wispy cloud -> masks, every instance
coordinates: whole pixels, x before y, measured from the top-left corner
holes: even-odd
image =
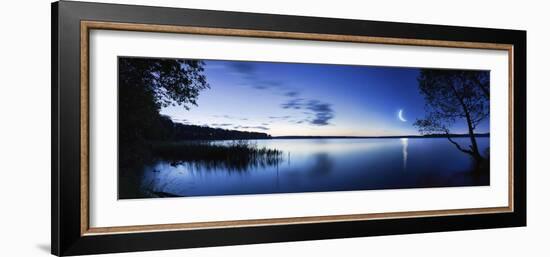
[[[265,130],[269,130],[269,128],[264,126],[241,126],[240,125],[232,127],[235,129],[254,129]]]
[[[282,104],[281,105],[282,108],[285,109],[293,109],[298,110],[296,109],[301,109],[303,105],[303,98],[293,98]]]
[[[190,121],[189,121],[186,119],[174,118],[170,117],[171,120],[176,123],[186,124],[187,125],[191,124]]]
[[[301,119],[297,120],[290,120],[289,122],[297,124],[301,124],[309,122],[309,120],[307,119]]]
[[[221,118],[232,120],[235,120],[248,121],[249,119],[245,117],[241,117],[226,115],[212,115],[212,117]]]
[[[301,97],[302,93],[298,90],[292,88],[279,80],[269,79],[265,79],[261,77],[258,71],[258,67],[254,63],[248,62],[230,62],[228,67],[233,71],[242,77],[244,84],[248,85],[256,89],[262,90],[275,89],[274,92],[281,94],[288,99],[280,105],[282,109],[291,110],[304,110],[303,114],[305,114],[308,118],[300,118],[296,117],[292,122],[298,124],[306,123],[307,122],[313,125],[321,126],[330,125],[330,120],[334,118],[334,112],[330,103],[315,99],[308,99]],[[270,116],[269,120],[288,120],[292,118],[291,116]]]
[[[237,61],[235,62],[230,62],[230,67],[236,71],[237,72],[244,74],[249,74],[255,72],[256,69],[253,64],[252,64],[248,62],[241,62]]]
[[[244,84],[260,90],[264,90],[268,89],[281,87],[283,84],[281,81],[262,78],[258,73],[258,69],[254,64],[247,62],[231,62],[228,66],[231,70],[238,74],[242,79]]]
[[[229,123],[214,123],[210,124],[210,126],[217,127],[224,127],[233,126],[233,124]]]
[[[291,118],[292,117],[288,115],[286,116],[269,116],[268,118],[271,120],[283,120]]]
[[[299,92],[295,90],[290,91],[285,92],[285,94],[284,95],[288,97],[295,97],[299,95]]]

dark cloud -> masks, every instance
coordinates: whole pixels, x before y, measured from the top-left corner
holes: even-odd
[[[317,100],[310,100],[308,103],[306,108],[314,113],[314,117],[310,121],[311,124],[321,126],[328,125],[330,120],[334,117],[334,112],[332,109],[331,104],[327,103],[324,103]]]
[[[259,90],[263,90],[268,89],[268,87],[264,85],[258,84],[260,85],[252,85],[252,87]]]
[[[256,129],[265,130],[269,130],[269,128],[264,126],[252,126],[249,128]]]
[[[263,82],[263,84],[273,87],[277,87],[282,85],[283,83],[279,81],[269,80],[265,80],[261,82]]]
[[[233,70],[239,73],[246,74],[250,74],[255,72],[256,70],[256,68],[251,63],[245,62],[241,62],[237,61],[235,62],[230,62],[229,65]]]
[[[264,90],[283,86],[283,83],[281,81],[273,80],[268,80],[264,79],[259,75],[256,67],[251,63],[238,61],[236,62],[231,62],[228,67],[231,69],[242,77],[244,85],[247,85],[260,90]]]
[[[282,108],[285,109],[301,109],[303,105],[303,103],[302,103],[304,99],[300,98],[293,98],[282,104],[281,105]]]
[[[307,101],[302,98],[293,98],[280,105],[283,109],[304,110],[302,113],[310,117],[306,119],[296,120],[291,120],[292,123],[300,124],[305,122],[309,122],[311,124],[320,126],[329,125],[329,121],[334,117],[334,112],[332,108],[331,104],[319,101],[320,100],[311,100]]]
[[[297,91],[289,91],[285,93],[285,96],[290,97],[295,97],[299,95],[299,92]]]
[[[309,122],[308,121],[307,119],[302,119],[304,120],[300,120],[294,121],[294,123],[299,124],[301,124],[305,122]]]

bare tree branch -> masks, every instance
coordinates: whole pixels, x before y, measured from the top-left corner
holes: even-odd
[[[456,148],[461,151],[468,154],[473,154],[473,151],[469,150],[467,150],[461,147],[460,144],[459,144],[450,137],[449,133],[446,133],[447,137],[448,140],[454,145],[455,145]],[[471,146],[470,147],[471,149]]]

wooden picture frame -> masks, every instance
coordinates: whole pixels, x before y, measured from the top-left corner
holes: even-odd
[[[526,226],[526,31],[367,21],[230,12],[61,1],[52,4],[52,255],[71,255],[183,248],[209,246],[322,239],[492,228]],[[261,219],[102,227],[90,227],[89,162],[89,104],[89,34],[91,30],[131,31],[264,38],[399,45],[427,46],[474,49],[495,49],[508,51],[509,129],[508,170],[508,206],[498,207],[355,214]]]

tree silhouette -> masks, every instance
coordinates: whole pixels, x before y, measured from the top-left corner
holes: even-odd
[[[119,117],[121,129],[126,134],[131,133],[130,137],[138,137],[153,138],[160,137],[159,122],[160,117],[159,112],[161,108],[171,105],[183,105],[184,108],[189,109],[191,105],[197,105],[196,101],[200,91],[209,87],[204,74],[204,62],[196,60],[137,58],[119,58],[119,113],[124,114]]]
[[[475,131],[480,122],[489,117],[489,71],[446,70],[426,69],[422,69],[418,78],[420,92],[424,97],[426,101],[426,115],[424,119],[418,119],[414,124],[419,130],[421,134],[435,134],[442,133],[447,135],[447,139],[459,150],[470,155],[479,163],[483,158],[480,153],[475,136]],[[470,144],[467,148],[454,141],[451,136],[450,129],[454,124],[461,122],[465,122],[468,129]]]
[[[209,88],[204,71],[204,63],[198,60],[120,57],[118,61],[118,81],[119,129],[120,163],[127,166],[146,158],[150,153],[146,146],[146,142],[150,140],[161,140],[171,134],[171,129],[166,126],[159,112],[161,108],[171,105],[181,105],[188,110],[193,105],[197,105],[197,100],[200,91]]]

